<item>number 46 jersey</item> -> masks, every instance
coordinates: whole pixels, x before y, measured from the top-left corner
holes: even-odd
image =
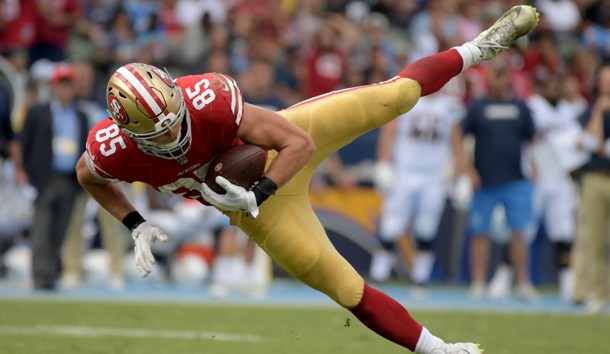
[[[201,196],[201,186],[210,160],[221,151],[241,143],[237,137],[237,131],[241,122],[243,110],[243,98],[237,85],[231,77],[217,73],[207,73],[202,75],[187,76],[176,79],[176,83],[182,91],[191,124],[192,141],[186,156],[186,163],[180,164],[177,160],[156,157],[141,150],[136,142],[129,138],[115,122],[108,118],[95,125],[89,133],[85,158],[89,169],[99,178],[110,182],[125,181],[130,183],[138,181],[148,184],[162,193],[179,195],[206,203]],[[184,134],[186,121],[185,116],[182,129]],[[143,88],[151,91],[155,88]]]

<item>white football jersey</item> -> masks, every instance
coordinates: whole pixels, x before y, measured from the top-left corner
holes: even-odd
[[[578,117],[577,107],[574,106],[561,99],[560,99],[556,105],[553,105],[543,97],[537,94],[535,94],[528,99],[527,104],[531,111],[534,122],[536,127],[537,135],[544,139],[545,135],[546,135],[573,125]]]
[[[397,175],[420,173],[441,173],[447,162],[450,150],[451,132],[453,126],[463,119],[465,112],[465,108],[459,97],[448,95],[440,92],[432,95],[421,97],[413,109],[398,118],[395,140],[394,140],[392,157]]]
[[[531,111],[536,128],[536,134],[538,138],[538,142],[534,147],[534,157],[537,167],[539,180],[554,179],[566,175],[567,171],[561,158],[562,153],[566,150],[575,150],[577,146],[566,146],[569,144],[574,145],[575,141],[563,139],[556,139],[556,137],[561,136],[569,130],[579,129],[578,118],[578,112],[576,107],[563,100],[559,100],[557,104],[553,105],[543,97],[537,94],[528,99],[527,104]]]

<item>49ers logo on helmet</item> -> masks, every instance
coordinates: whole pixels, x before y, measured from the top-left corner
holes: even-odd
[[[109,111],[115,121],[120,124],[127,124],[129,121],[129,119],[124,108],[117,98],[111,93],[108,97],[108,103]]]

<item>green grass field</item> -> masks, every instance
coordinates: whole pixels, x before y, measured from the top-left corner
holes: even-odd
[[[375,335],[358,322],[349,312],[340,309],[320,308],[271,307],[173,303],[157,303],[29,300],[0,300],[0,354],[102,354],[144,354],[157,353],[180,354],[200,353],[229,354],[253,353],[260,354],[381,354],[404,353],[408,351]],[[451,341],[479,341],[488,354],[569,354],[606,354],[610,352],[610,316],[603,316],[443,311],[418,311],[411,313],[433,332]]]

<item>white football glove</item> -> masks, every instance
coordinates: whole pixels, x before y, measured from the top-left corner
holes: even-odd
[[[473,196],[473,186],[471,181],[468,175],[459,175],[453,187],[451,198],[452,203],[455,208],[459,211],[465,211],[469,206]]]
[[[392,186],[394,182],[394,173],[392,165],[389,161],[380,161],[375,164],[373,179],[374,186],[380,193],[384,194],[388,193]]]
[[[152,245],[157,241],[165,242],[168,240],[168,236],[159,228],[145,221],[132,230],[132,236],[135,245],[134,248],[136,268],[142,277],[146,277],[152,270],[152,266],[155,262],[151,249]]]
[[[215,180],[217,184],[226,190],[226,194],[219,194],[210,189],[205,183],[202,183],[202,196],[206,201],[212,205],[227,211],[242,211],[246,212],[255,219],[258,214],[259,210],[254,192],[246,190],[246,189],[240,186],[233,184],[223,177],[218,175]]]

